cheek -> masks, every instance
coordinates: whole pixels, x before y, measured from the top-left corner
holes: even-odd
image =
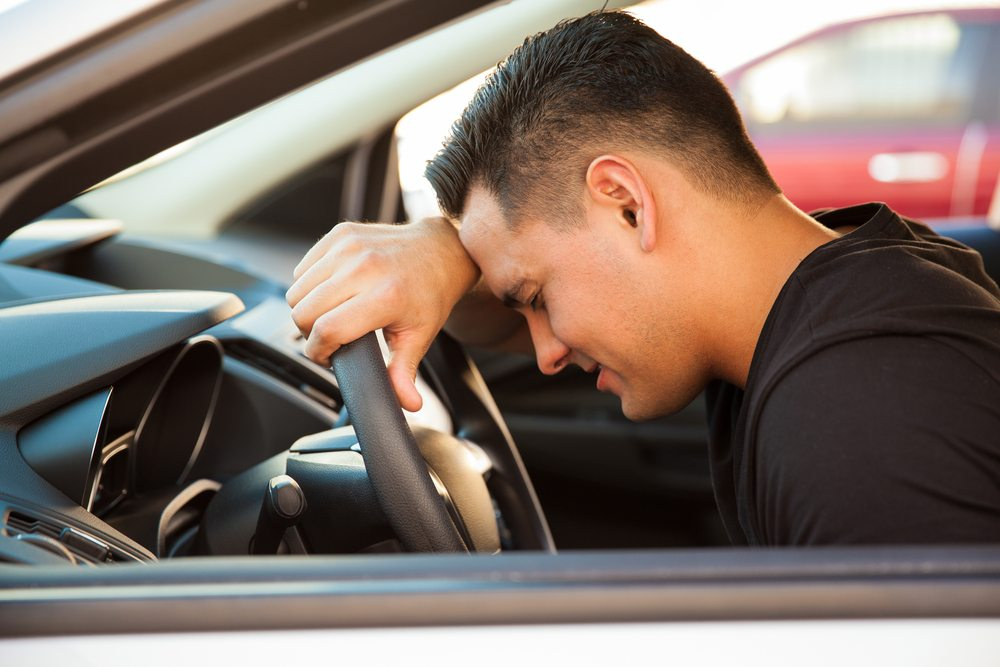
[[[552,336],[568,348],[586,353],[594,344],[593,322],[590,313],[591,309],[586,291],[576,290],[563,290],[551,289],[545,296],[544,311],[538,314],[546,318],[546,324]]]
[[[554,335],[567,345],[611,364],[611,356],[616,356],[629,346],[629,339],[636,335],[634,316],[631,299],[633,292],[628,285],[619,284],[616,277],[587,272],[565,280],[560,289],[553,285],[546,297],[546,308]]]
[[[609,365],[636,365],[628,361],[644,353],[641,342],[648,337],[646,329],[653,310],[652,303],[643,303],[653,296],[643,289],[642,280],[635,277],[637,272],[626,252],[607,239],[595,237],[584,239],[572,247],[561,248],[553,266],[559,267],[558,274],[550,274],[546,287],[546,302],[554,334],[569,346],[602,360]]]

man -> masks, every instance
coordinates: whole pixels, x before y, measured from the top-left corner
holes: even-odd
[[[626,13],[593,13],[526,40],[479,90],[426,172],[450,221],[437,218],[399,227],[342,223],[316,245],[297,268],[288,296],[296,323],[307,336],[307,355],[323,364],[339,346],[381,326],[393,351],[389,374],[404,408],[420,407],[412,378],[434,335],[445,325],[466,343],[535,351],[541,372],[554,374],[572,362],[597,374],[597,388],[617,394],[628,418],[643,419],[675,412],[708,387],[712,475],[718,505],[731,540],[739,544],[784,544],[1000,541],[1000,293],[975,253],[875,203],[809,217],[785,199],[750,142],[726,88],[701,63]]]

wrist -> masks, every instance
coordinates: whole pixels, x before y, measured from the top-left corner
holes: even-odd
[[[481,272],[462,244],[459,235],[457,222],[444,217],[435,217],[422,219],[419,224],[425,227],[442,240],[443,247],[447,249],[448,256],[443,265],[448,267],[448,280],[455,288],[455,302],[481,284]]]

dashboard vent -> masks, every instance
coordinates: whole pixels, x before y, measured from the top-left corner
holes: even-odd
[[[7,531],[10,536],[14,536],[18,534],[35,534],[53,538],[58,540],[62,529],[54,523],[29,517],[23,514],[16,512],[10,512],[7,519],[6,525]]]
[[[94,564],[100,564],[116,562],[133,562],[139,559],[117,547],[73,527],[61,525],[51,520],[34,517],[19,511],[9,511],[4,524],[5,532],[9,537],[26,536],[42,548],[65,554],[64,549],[72,554],[78,562]]]

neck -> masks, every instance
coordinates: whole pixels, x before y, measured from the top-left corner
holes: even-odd
[[[798,209],[781,194],[770,198],[748,216],[745,211],[712,220],[715,230],[710,234],[711,247],[705,246],[705,259],[717,268],[705,267],[702,275],[711,276],[708,287],[710,293],[702,319],[708,326],[703,338],[712,348],[708,356],[713,360],[712,375],[745,389],[753,356],[766,320],[782,288],[803,259],[817,247],[841,235],[818,223]]]

